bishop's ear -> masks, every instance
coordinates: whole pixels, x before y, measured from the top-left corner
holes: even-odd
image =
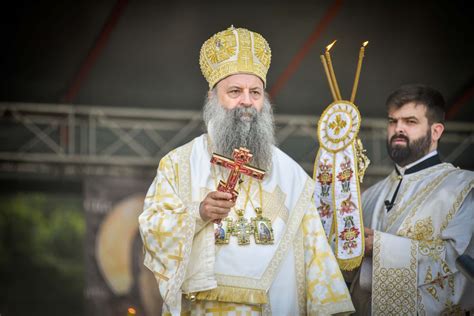
[[[444,131],[444,125],[441,123],[433,123],[431,126],[431,128],[432,140],[438,142],[441,137]]]

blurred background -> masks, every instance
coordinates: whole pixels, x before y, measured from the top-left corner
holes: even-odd
[[[473,12],[467,1],[342,1],[172,1],[130,0],[72,1],[24,1],[20,0],[1,7],[0,93],[0,315],[154,315],[160,313],[161,303],[153,276],[143,268],[141,247],[136,218],[141,211],[143,199],[161,157],[171,149],[187,142],[204,131],[200,112],[208,86],[200,72],[198,61],[200,47],[211,35],[231,26],[248,28],[263,35],[272,48],[272,63],[267,79],[269,92],[275,107],[279,146],[301,164],[310,175],[317,148],[316,126],[319,116],[332,99],[319,56],[328,44],[337,39],[331,55],[342,96],[349,100],[361,43],[368,40],[356,101],[363,118],[360,134],[372,162],[362,187],[367,187],[390,172],[392,167],[385,153],[385,100],[389,93],[402,84],[424,83],[440,90],[446,98],[449,123],[439,149],[443,159],[463,168],[474,170],[474,75]]]

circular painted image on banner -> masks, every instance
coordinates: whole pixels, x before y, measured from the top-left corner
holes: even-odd
[[[336,152],[342,150],[354,141],[358,134],[361,120],[359,111],[355,105],[347,101],[340,100],[335,102],[328,106],[321,116],[318,125],[318,139],[321,146],[331,152]]]

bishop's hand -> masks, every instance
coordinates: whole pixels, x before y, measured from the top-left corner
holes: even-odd
[[[207,195],[201,203],[199,210],[201,218],[206,222],[211,221],[219,221],[222,219],[227,217],[229,213],[231,208],[236,204],[231,201],[232,195],[229,193],[217,191],[214,191],[207,194]]]

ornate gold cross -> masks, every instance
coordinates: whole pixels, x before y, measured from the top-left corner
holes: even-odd
[[[214,153],[211,159],[211,163],[216,164],[222,166],[231,170],[229,175],[227,181],[220,180],[217,190],[223,192],[227,192],[233,194],[231,199],[234,203],[238,197],[238,193],[235,189],[236,186],[241,174],[247,175],[257,179],[262,180],[265,174],[264,170],[248,165],[246,164],[251,161],[253,155],[251,154],[249,150],[243,147],[238,148],[240,149],[234,149],[233,154],[234,160],[218,154]]]

